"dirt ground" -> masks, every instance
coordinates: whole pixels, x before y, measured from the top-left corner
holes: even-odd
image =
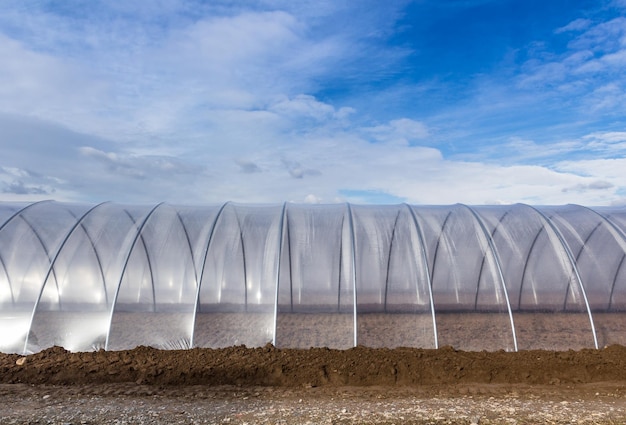
[[[233,347],[218,349],[165,350],[143,347],[123,351],[69,352],[57,346],[26,357],[15,354],[0,354],[0,383],[72,385],[129,383],[158,386],[182,386],[193,385],[220,386],[224,385],[300,387],[457,385],[462,384],[527,384],[531,385],[586,384],[605,382],[626,382],[626,348],[622,346],[610,346],[600,350],[590,349],[560,352],[535,350],[516,352],[465,352],[446,347],[435,350],[406,348],[388,349],[376,349],[361,347],[344,350],[322,348],[300,349],[277,349],[269,344],[260,348]]]
[[[447,347],[431,350],[409,348],[377,349],[359,347],[346,350],[318,349],[279,349],[268,346],[251,349],[242,346],[219,349],[165,350],[141,347],[132,350],[71,353],[57,346],[26,357],[14,354],[0,354],[0,424],[51,423],[229,423],[233,424],[270,423],[298,424],[311,423],[389,424],[394,423],[434,424],[453,423],[465,424],[596,423],[626,423],[626,347],[615,345],[598,350],[563,351],[479,352],[460,351]]]

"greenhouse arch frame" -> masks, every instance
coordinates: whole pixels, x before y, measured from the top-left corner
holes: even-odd
[[[32,353],[57,344],[73,351],[128,349],[142,344],[167,349],[177,348],[273,345],[292,348],[326,347],[344,349],[356,346],[437,348],[446,344],[464,350],[576,349],[626,343],[626,207],[498,205],[482,206],[458,204],[445,206],[411,205],[301,204],[251,205],[228,202],[214,206],[126,205],[109,202],[92,205],[43,201],[32,203],[0,203],[0,352]]]

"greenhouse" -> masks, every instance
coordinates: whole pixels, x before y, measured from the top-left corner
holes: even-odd
[[[229,203],[214,206],[128,205],[109,203],[90,205],[45,201],[33,203],[0,203],[0,352],[32,353],[58,344],[71,351],[118,350],[144,345],[167,349],[245,345],[253,348],[270,343],[282,348],[324,347],[345,349],[356,346],[436,348],[449,345],[462,350],[582,349],[626,342],[626,207],[536,206],[522,204],[491,206],[452,205],[448,206],[323,204],[250,205]]]

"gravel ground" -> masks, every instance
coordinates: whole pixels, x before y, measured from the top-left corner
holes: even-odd
[[[58,386],[15,384],[0,384],[0,424],[535,424],[539,423],[560,424],[626,424],[626,386],[608,383],[570,387],[566,386],[484,385],[410,388],[360,387],[323,388],[221,387],[192,386],[171,388],[126,384],[104,385]]]

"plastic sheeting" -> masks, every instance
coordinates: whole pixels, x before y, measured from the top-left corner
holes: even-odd
[[[83,205],[46,201],[32,204],[0,203],[0,351],[30,353],[56,344],[73,351],[131,348],[142,344],[163,348],[218,347],[234,345],[261,346],[269,342],[281,347],[312,347],[348,348],[359,344],[374,347],[402,346],[432,348],[448,345],[467,350],[574,349],[626,342],[626,208],[590,208],[572,205],[536,207],[520,204],[504,206],[331,205],[242,205],[230,203],[214,206],[194,207],[163,204],[147,206],[113,204]]]

